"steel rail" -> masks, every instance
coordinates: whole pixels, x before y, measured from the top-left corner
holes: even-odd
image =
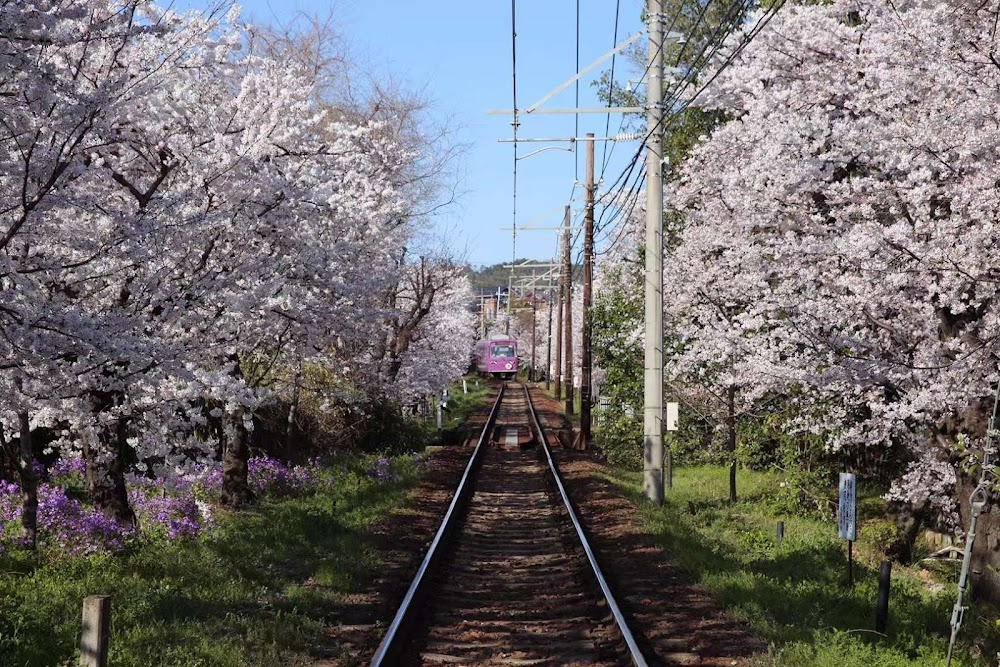
[[[524,389],[530,414],[546,458],[559,492],[585,552],[595,577],[602,591],[619,631],[629,650],[631,660],[636,667],[647,667],[647,663],[605,578],[587,538],[563,483],[562,478],[555,463],[542,426],[536,412],[526,384]]]
[[[492,408],[486,423],[442,522],[396,614],[388,628],[370,664],[373,667],[396,664],[407,638],[402,628],[411,621],[414,608],[414,602],[423,597],[425,587],[430,579],[429,573],[439,558],[443,549],[442,544],[455,527],[460,510],[472,488],[471,479],[502,402],[506,387],[504,383]]]

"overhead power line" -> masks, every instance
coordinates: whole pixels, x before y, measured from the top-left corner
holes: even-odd
[[[783,4],[781,0],[761,15],[736,46],[714,70],[708,80],[700,81],[700,76],[709,63],[714,61],[728,38],[740,28],[750,6],[747,2],[739,1],[731,3],[723,15],[723,19],[713,30],[709,38],[702,43],[702,48],[689,63],[687,73],[680,83],[672,88],[669,96],[664,102],[664,113],[658,126],[646,130],[647,137],[656,132],[660,132],[691,106],[704,91],[725,69],[731,65],[742,51],[767,25]],[[641,146],[608,190],[612,190],[622,183],[618,196],[611,198],[616,204],[610,218],[605,219],[609,206],[604,208],[594,231],[603,231],[615,223],[627,219],[636,204],[643,179],[637,178],[629,185],[642,152]],[[608,254],[624,236],[623,230],[619,230],[612,244],[597,254]],[[696,21],[696,28],[700,25],[709,5],[714,0],[708,0]],[[674,67],[681,64],[680,60],[686,49],[687,45],[678,52]],[[609,229],[603,238],[608,239],[611,233]]]

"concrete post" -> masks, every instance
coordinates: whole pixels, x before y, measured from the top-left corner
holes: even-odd
[[[83,602],[81,645],[81,667],[107,667],[108,661],[111,614],[111,596],[104,595],[86,597]]]

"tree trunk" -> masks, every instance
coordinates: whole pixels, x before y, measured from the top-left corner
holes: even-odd
[[[223,473],[221,495],[222,504],[233,509],[243,508],[253,501],[253,495],[249,487],[248,472],[249,449],[250,445],[249,433],[244,423],[244,409],[239,407],[233,414],[225,414],[222,432],[223,458],[222,456]],[[243,375],[238,354],[234,353],[228,356],[228,361],[232,364],[231,373],[233,377],[242,379]]]
[[[33,450],[28,411],[18,412],[19,428],[20,426],[18,469],[19,473],[22,505],[21,518],[21,532],[22,544],[27,548],[34,551],[37,547],[38,479],[33,466]]]
[[[289,457],[292,455],[295,443],[296,429],[296,417],[300,399],[302,383],[302,370],[300,365],[296,370],[293,381],[293,389],[292,396],[288,411],[285,438],[285,454]]]
[[[133,453],[127,441],[128,421],[126,417],[120,416],[106,427],[97,428],[96,442],[91,442],[89,438],[84,438],[83,451],[86,468],[85,474],[92,501],[98,508],[126,525],[135,526],[136,518],[129,501],[124,475]],[[93,396],[94,413],[99,415],[122,403],[122,395],[117,392],[95,392]]]
[[[898,562],[907,563],[912,561],[916,543],[921,531],[925,526],[928,518],[928,506],[926,502],[919,506],[905,502],[892,502],[889,506],[889,518],[898,526],[900,538],[890,546],[888,555]]]
[[[17,413],[19,432],[19,445],[17,451],[7,451],[15,466],[19,482],[22,507],[21,512],[21,538],[23,546],[28,549],[33,550],[37,549],[37,521],[38,499],[37,493],[38,479],[33,466],[34,455],[29,412],[25,410]],[[23,390],[23,382],[21,377],[16,377],[14,381],[15,386],[18,391]],[[7,444],[0,433],[0,443],[6,448]]]
[[[727,403],[727,427],[728,445],[727,449],[730,454],[729,487],[729,502],[734,505],[737,501],[737,491],[736,482],[737,464],[736,451],[737,443],[736,420],[735,403],[736,387],[732,385],[728,388]]]
[[[233,509],[240,509],[251,503],[253,499],[253,495],[249,488],[248,473],[249,445],[249,434],[243,423],[243,412],[240,410],[227,418],[228,423],[225,429],[223,457],[223,472],[221,496],[222,504]]]
[[[970,565],[970,580],[973,597],[977,600],[987,600],[995,603],[1000,602],[1000,575],[997,570],[1000,566],[1000,508],[996,507],[996,500],[993,500],[979,517],[977,527],[977,532]],[[969,497],[978,482],[978,479],[968,479],[963,476],[959,478],[957,485],[957,496],[959,503],[962,531],[969,531],[971,512]]]

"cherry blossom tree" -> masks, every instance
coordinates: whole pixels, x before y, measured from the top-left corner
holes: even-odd
[[[716,78],[702,103],[732,118],[703,140],[685,165],[682,181],[668,198],[683,209],[686,225],[666,264],[678,296],[668,307],[684,342],[679,362],[695,373],[719,360],[749,398],[794,385],[815,409],[804,410],[798,426],[824,435],[832,449],[905,448],[913,464],[897,494],[927,502],[946,489],[940,471],[960,433],[981,439],[990,384],[997,381],[996,245],[998,136],[995,119],[1000,71],[995,61],[995,19],[988,9],[942,3],[889,4],[841,0],[827,5],[790,5]],[[940,519],[955,520],[947,510]]]
[[[130,516],[123,472],[129,466],[154,460],[164,471],[199,448],[206,456],[221,446],[225,461],[223,500],[238,506],[250,498],[246,482],[247,434],[254,408],[267,398],[266,368],[285,356],[321,358],[345,339],[363,340],[380,320],[375,295],[396,278],[387,260],[399,237],[400,202],[396,186],[405,155],[379,127],[334,120],[317,104],[306,77],[254,53],[234,13],[179,14],[146,2],[79,2],[27,7],[17,4],[2,10],[29,38],[8,31],[4,61],[18,90],[0,99],[4,129],[0,196],[4,201],[0,289],[5,294],[0,314],[4,356],[0,385],[6,443],[18,446],[26,518],[32,510],[31,446],[24,434],[45,426],[64,435],[59,443],[84,450],[93,500],[124,520]]]

